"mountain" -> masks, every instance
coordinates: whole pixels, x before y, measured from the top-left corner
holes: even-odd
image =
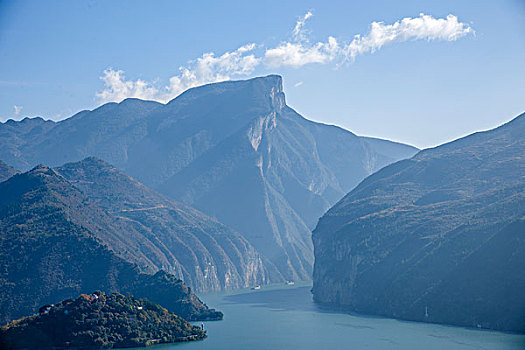
[[[6,164],[0,160],[0,182],[7,180],[9,178],[19,172],[15,169]]]
[[[313,233],[315,252],[314,283],[313,292],[315,301],[362,313],[381,315],[403,319],[524,332],[525,328],[525,220],[525,113],[510,122],[490,131],[477,133],[432,149],[423,150],[411,159],[401,161],[386,167],[365,179],[322,217]]]
[[[147,266],[154,271],[161,269],[172,273],[183,280],[195,290],[202,291],[243,288],[268,282],[267,270],[260,256],[245,238],[227,227],[184,204],[171,200],[147,187],[121,171],[98,159],[91,157],[79,162],[71,163],[55,169],[60,174],[92,200],[94,204],[106,211],[117,220],[139,232],[143,242],[149,245],[132,243],[133,248],[147,256]]]
[[[15,321],[0,329],[0,348],[5,349],[95,349],[126,348],[152,345],[156,344],[198,340],[206,337],[206,333],[200,328],[192,325],[179,316],[150,301],[116,293],[108,294],[97,291],[90,295],[83,294],[76,298],[62,301],[56,305],[46,305],[40,308],[40,313]]]
[[[134,247],[148,244],[139,240],[140,232],[133,230],[132,226],[121,225],[102,209],[98,207],[84,194],[54,170],[44,166],[38,166],[31,171],[13,176],[0,184],[0,291],[0,323],[33,313],[43,304],[49,304],[87,292],[95,290],[127,292],[158,302],[169,309],[188,319],[222,318],[222,314],[206,307],[181,280],[162,272],[151,275],[141,272],[137,266],[150,256],[143,246],[140,251]]]
[[[188,90],[165,105],[154,102],[128,99],[118,103],[108,103],[92,111],[83,111],[63,121],[55,123],[39,119],[0,123],[0,158],[21,169],[40,163],[54,166],[95,156],[113,165],[147,185],[175,199],[183,202],[217,219],[240,233],[276,267],[270,280],[311,279],[313,256],[311,231],[319,217],[332,205],[369,174],[395,161],[412,156],[417,150],[412,147],[387,141],[360,137],[340,128],[309,121],[287,106],[280,76],[272,75],[243,81],[231,81],[206,85]]]
[[[31,118],[27,117],[19,121],[10,119],[3,123],[0,123],[0,140],[2,146],[0,148],[0,159],[9,164],[17,169],[26,171],[40,163],[29,160],[29,152],[26,153],[27,144],[38,143],[45,137],[46,133],[58,124],[53,121],[46,121],[40,117]]]

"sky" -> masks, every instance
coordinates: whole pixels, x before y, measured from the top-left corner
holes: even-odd
[[[268,74],[282,74],[287,104],[307,118],[324,123],[338,125],[359,135],[374,136],[407,143],[421,148],[432,147],[476,131],[493,128],[525,112],[525,0],[476,1],[422,1],[232,1],[0,1],[0,121],[38,116],[54,120],[62,120],[84,109],[93,109],[104,103],[134,97],[167,102],[189,87],[217,81],[245,79]]]

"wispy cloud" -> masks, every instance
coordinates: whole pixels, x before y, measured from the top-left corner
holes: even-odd
[[[205,53],[200,57],[191,61],[184,67],[180,67],[178,74],[169,78],[169,84],[159,87],[158,82],[148,82],[140,79],[134,80],[127,80],[122,70],[106,69],[102,78],[105,88],[96,94],[100,102],[120,101],[130,97],[167,102],[189,88],[209,83],[249,76],[262,66],[273,69],[284,67],[298,68],[311,64],[333,64],[337,66],[354,61],[357,56],[378,51],[384,46],[393,43],[420,40],[434,41],[432,40],[453,41],[474,33],[473,29],[467,24],[459,21],[457,17],[451,14],[444,18],[436,18],[421,13],[419,17],[406,17],[392,24],[386,24],[382,22],[372,22],[368,33],[364,35],[356,34],[351,42],[341,42],[332,35],[325,40],[311,43],[305,26],[314,13],[309,11],[297,20],[289,40],[280,42],[275,48],[264,48],[253,43],[242,46],[233,51],[217,55],[213,52]]]
[[[299,41],[308,41],[307,34],[304,29],[307,20],[313,16],[313,13],[309,10],[306,14],[299,19],[297,21],[293,31],[293,36],[294,40]]]
[[[160,92],[152,83],[139,79],[134,81],[126,80],[123,70],[115,70],[109,68],[104,71],[104,75],[100,78],[102,79],[106,88],[96,94],[101,102],[120,101],[126,98],[139,98],[149,100],[162,100]]]
[[[227,80],[234,76],[245,76],[253,73],[256,67],[260,64],[261,58],[257,58],[253,52],[255,48],[255,44],[249,44],[239,48],[232,52],[227,52],[220,56],[217,56],[213,53],[206,53],[199,58],[188,67],[181,67],[179,75],[171,77],[169,87],[167,87],[168,95],[177,95],[189,88],[207,83]]]
[[[14,112],[14,113],[17,117],[20,114],[23,108],[24,107],[20,106],[15,105],[13,106]]]
[[[298,87],[302,85],[303,85],[303,81],[300,81],[296,83],[295,82],[294,87]]]
[[[261,59],[252,54],[256,44],[249,44],[243,46],[232,52],[227,52],[217,57],[214,53],[206,53],[190,63],[188,67],[179,67],[179,74],[174,76],[169,79],[169,84],[162,88],[158,88],[154,82],[149,82],[139,79],[134,81],[126,79],[122,70],[115,70],[111,68],[105,70],[104,74],[101,78],[106,88],[96,94],[101,102],[119,101],[130,97],[167,102],[189,88],[213,82],[228,80],[232,77],[237,76],[245,76],[251,74],[260,63]]]
[[[474,34],[474,30],[467,24],[458,21],[457,17],[450,14],[445,18],[434,18],[430,15],[420,14],[420,17],[412,18],[408,17],[387,26],[382,22],[372,22],[370,32],[364,36],[356,35],[352,42],[345,46],[343,50],[346,58],[352,60],[357,56],[368,52],[373,53],[385,45],[397,42],[402,42],[414,40],[425,40],[430,41],[435,40],[454,41],[467,35]]]
[[[283,66],[298,67],[313,63],[325,64],[331,62],[338,64],[353,62],[356,56],[368,53],[374,53],[385,45],[397,42],[420,40],[437,40],[454,41],[469,34],[473,34],[474,30],[467,24],[458,21],[457,16],[449,15],[445,18],[435,18],[429,15],[422,14],[418,17],[413,18],[407,17],[392,24],[385,24],[381,22],[372,22],[368,33],[363,36],[358,33],[350,43],[340,42],[333,36],[329,36],[326,41],[322,41],[311,44],[304,33],[304,26],[307,20],[313,16],[310,11],[305,16],[298,20],[294,29],[292,40],[280,43],[276,48],[267,49],[264,56],[264,63],[271,68],[278,68]]]

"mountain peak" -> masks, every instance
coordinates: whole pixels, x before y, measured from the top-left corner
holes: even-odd
[[[273,89],[277,92],[283,92],[282,76],[274,74],[270,75],[256,77],[248,79],[240,80],[231,80],[219,82],[211,83],[191,88],[182,93],[183,95],[187,92],[201,89],[210,88],[222,88],[243,87],[247,87],[257,85],[259,85],[268,90],[272,90]]]
[[[68,187],[67,181],[52,168],[42,164],[39,164],[30,170],[26,172],[21,174],[21,178],[32,179],[31,183],[37,187],[41,186],[56,185],[60,185],[66,184]],[[19,179],[19,181],[25,181],[20,179]],[[5,181],[9,182],[10,180]]]
[[[37,116],[33,117],[25,117],[21,120],[9,119],[4,122],[0,122],[0,125],[4,124],[5,125],[15,125],[19,124],[22,125],[30,125],[55,124],[56,122],[52,120],[47,120],[40,116]]]
[[[282,76],[275,74],[271,74],[269,75],[252,78],[244,81],[252,83],[261,83],[271,88],[275,88],[276,92],[283,92],[282,77]],[[232,81],[233,83],[237,82],[241,82],[239,81]]]
[[[182,93],[167,104],[169,105],[178,102],[192,101],[195,99],[211,95],[221,95],[229,93],[242,94],[243,92],[247,94],[250,93],[255,96],[268,96],[272,105],[281,109],[285,104],[285,100],[283,91],[282,76],[273,74],[268,76],[257,77],[245,80],[233,80],[213,83],[191,88]]]
[[[89,156],[78,162],[79,165],[95,165],[103,167],[110,167],[112,166],[108,163],[97,157],[93,156]]]
[[[36,166],[27,173],[31,174],[56,174],[53,169],[43,164],[39,164]]]

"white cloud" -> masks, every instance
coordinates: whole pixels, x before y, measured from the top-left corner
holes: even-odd
[[[180,74],[176,76],[171,77],[169,86],[166,88],[167,92],[167,98],[171,99],[187,89],[196,86],[202,85],[208,83],[228,80],[237,76],[245,76],[251,74],[259,64],[261,59],[256,57],[253,53],[256,44],[250,44],[241,47],[232,52],[227,52],[222,55],[217,57],[212,53],[205,53],[188,67],[179,67]]]
[[[430,15],[420,14],[420,16],[415,18],[407,17],[390,25],[386,25],[381,22],[373,22],[369,33],[362,37],[358,35],[347,45],[344,50],[346,57],[352,60],[357,56],[368,52],[372,53],[380,49],[384,45],[396,42],[402,42],[412,40],[437,40],[454,41],[469,34],[474,34],[474,30],[467,24],[459,22],[457,17],[450,14],[445,18],[434,18]]]
[[[15,105],[13,106],[14,110],[14,114],[18,116],[21,112],[23,108],[24,107]]]
[[[330,36],[326,42],[319,42],[311,46],[304,27],[307,20],[313,16],[312,12],[308,11],[302,18],[298,19],[294,28],[291,42],[281,42],[277,47],[268,49],[264,52],[264,61],[265,65],[271,68],[277,68],[282,66],[299,67],[313,63],[325,64],[335,59],[340,49],[336,39]]]
[[[347,61],[353,61],[356,56],[369,52],[373,53],[385,45],[392,43],[413,40],[437,40],[454,41],[469,34],[473,34],[474,30],[467,24],[459,22],[457,16],[449,15],[445,18],[435,18],[429,15],[420,14],[420,16],[415,18],[408,17],[389,25],[379,22],[372,22],[369,33],[364,36],[356,35],[350,43],[339,43],[336,38],[329,36],[327,40],[311,44],[304,38],[303,29],[306,20],[313,15],[309,12],[297,22],[294,31],[293,41],[280,43],[278,47],[266,50],[263,62],[270,68],[276,68],[284,66],[295,67],[301,67],[307,64],[315,63],[324,64],[331,62],[341,63]]]
[[[311,44],[304,26],[313,15],[310,11],[296,21],[290,40],[279,43],[276,47],[259,50],[257,45],[253,44],[244,45],[231,52],[227,52],[218,56],[213,52],[205,53],[200,57],[179,68],[179,73],[169,78],[169,84],[160,87],[158,82],[148,82],[140,79],[127,81],[122,70],[106,69],[102,78],[105,88],[96,94],[100,102],[119,101],[130,97],[167,102],[189,88],[205,84],[249,76],[262,65],[274,69],[282,67],[292,67],[297,68],[310,64],[327,64],[332,63],[338,66],[345,62],[353,62],[357,56],[367,53],[373,53],[390,43],[419,40],[435,40],[454,41],[467,35],[474,34],[474,30],[467,24],[460,22],[456,16],[450,14],[445,18],[437,18],[423,14],[416,18],[406,17],[392,24],[385,24],[381,22],[371,22],[370,31],[365,35],[356,35],[351,42],[341,42],[331,35],[325,40]],[[263,51],[259,56],[256,51]]]
[[[303,81],[300,81],[296,83],[295,82],[294,87],[298,87],[302,85],[303,85]]]
[[[115,70],[109,68],[104,71],[104,75],[100,78],[102,79],[106,88],[96,94],[101,102],[111,102],[109,101],[119,102],[126,98],[137,98],[149,100],[159,100],[159,90],[150,83],[139,79],[135,81],[129,81],[125,79],[124,72],[121,70]]]
[[[277,68],[282,66],[301,67],[308,64],[315,63],[325,64],[330,62],[337,58],[341,50],[337,41],[334,37],[329,37],[327,43],[319,42],[313,45],[308,45],[298,42],[286,42],[282,43],[276,48],[266,50],[264,57],[264,63],[271,68]]]
[[[102,102],[108,102],[112,101],[119,102],[126,98],[132,97],[163,102],[167,102],[189,88],[209,83],[228,80],[237,76],[245,76],[251,74],[259,64],[261,59],[256,57],[252,52],[255,48],[255,44],[250,44],[241,47],[232,52],[227,52],[220,56],[217,56],[213,53],[206,53],[190,63],[188,67],[180,67],[178,75],[174,76],[169,79],[169,85],[159,88],[155,82],[151,83],[138,79],[134,81],[126,79],[122,70],[105,69],[104,74],[100,79],[104,81],[105,89],[97,93],[98,99]]]
[[[306,41],[308,40],[306,36],[306,34],[304,30],[304,26],[307,20],[313,16],[313,13],[309,10],[305,15],[298,20],[297,21],[293,31],[293,38],[297,41]]]

